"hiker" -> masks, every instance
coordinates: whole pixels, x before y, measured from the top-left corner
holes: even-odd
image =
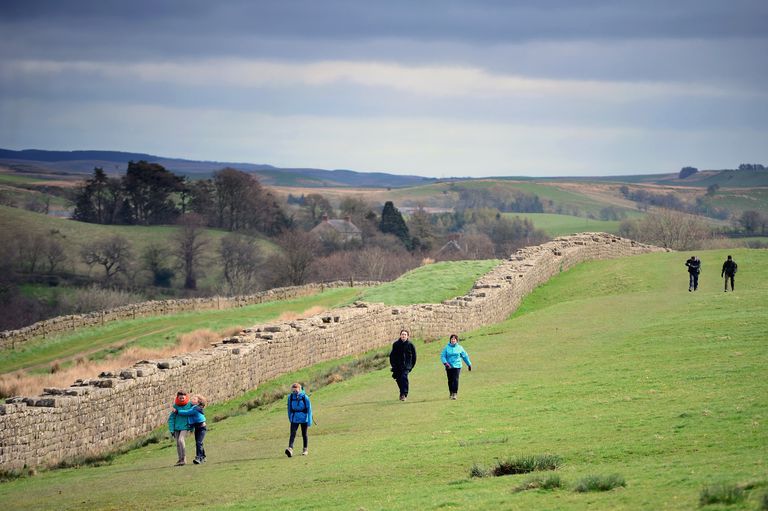
[[[172,413],[176,413],[187,418],[188,424],[194,430],[196,449],[196,455],[193,461],[194,464],[200,464],[206,461],[206,456],[203,443],[207,432],[206,418],[203,411],[206,405],[206,399],[200,395],[194,395],[190,400],[190,408],[186,410],[178,410],[174,409]]]
[[[727,255],[727,260],[723,264],[721,274],[721,279],[724,275],[725,279],[724,286],[724,291],[727,292],[728,288],[728,282],[730,278],[731,290],[733,293],[734,289],[734,278],[738,267],[737,263],[733,260],[731,255]]]
[[[459,343],[459,339],[456,334],[452,334],[449,339],[449,343],[444,347],[440,355],[440,359],[446,369],[450,399],[456,400],[459,386],[459,378],[462,366],[462,359],[467,365],[470,372],[472,368],[470,359],[466,351]]]
[[[192,406],[189,395],[184,390],[179,390],[176,395],[171,413],[169,414],[168,423],[169,430],[176,441],[178,459],[175,466],[182,466],[186,464],[186,455],[185,440],[186,436],[191,429],[187,417],[176,412],[190,410]]]
[[[695,256],[691,256],[691,258],[686,261],[685,264],[688,268],[689,276],[689,292],[697,290],[698,286],[698,279],[701,269],[701,261]]]
[[[415,366],[417,357],[415,346],[409,341],[409,332],[406,330],[401,330],[399,339],[394,342],[392,346],[392,350],[389,356],[392,374],[392,378],[396,380],[400,393],[399,401],[406,401],[409,391],[409,384],[408,377],[410,372]]]
[[[298,428],[301,427],[303,446],[302,456],[308,455],[308,437],[307,432],[312,423],[312,411],[311,402],[299,383],[293,383],[291,387],[291,392],[288,396],[287,403],[288,416],[290,424],[290,430],[289,445],[285,452],[287,457],[293,457],[293,445]]]

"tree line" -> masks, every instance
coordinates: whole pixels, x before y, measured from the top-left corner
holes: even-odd
[[[290,227],[290,220],[286,217],[272,193],[266,189],[250,174],[231,168],[225,168],[214,173],[211,179],[191,181],[185,177],[174,174],[158,163],[139,162],[129,162],[126,174],[121,177],[110,177],[100,168],[94,169],[92,176],[75,191],[73,219],[84,222],[112,225],[152,225],[173,224],[183,215],[193,213],[201,217],[206,226],[221,228],[231,231],[248,231],[275,235]]]

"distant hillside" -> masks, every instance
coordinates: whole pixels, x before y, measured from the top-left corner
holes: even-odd
[[[224,167],[230,167],[257,175],[264,184],[271,185],[317,187],[348,187],[395,188],[424,184],[436,181],[437,179],[417,176],[406,176],[377,172],[360,172],[349,170],[329,170],[309,168],[280,168],[264,164],[232,162],[199,161],[162,157],[148,154],[113,151],[51,151],[30,149],[19,151],[0,149],[0,165],[4,165],[17,172],[39,176],[50,175],[61,177],[69,176],[79,178],[84,174],[88,174],[96,167],[100,167],[109,173],[122,173],[126,170],[128,162],[143,160],[159,164],[172,172],[194,178],[206,178]]]
[[[612,176],[583,178],[575,177],[563,178],[567,181],[596,181],[619,182],[638,184],[655,184],[669,186],[679,186],[701,188],[706,188],[715,183],[722,188],[768,187],[768,170],[743,170],[726,169],[722,170],[703,170],[680,180],[679,173],[620,176]],[[552,181],[557,181],[561,178],[556,178]]]

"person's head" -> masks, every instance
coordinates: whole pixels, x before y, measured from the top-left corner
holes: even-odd
[[[296,382],[291,385],[291,392],[295,394],[297,394],[301,392],[302,391],[302,387],[300,383]]]
[[[693,255],[690,257],[690,261],[691,259],[692,261],[696,259],[696,257],[697,256]]]
[[[450,338],[449,339],[449,343],[452,345],[456,345],[459,341],[458,336],[455,334],[451,334]]]
[[[732,260],[732,256],[730,255],[728,255],[727,258],[727,260]]]
[[[174,402],[174,404],[178,405],[179,406],[184,406],[188,404],[189,402],[190,396],[185,392],[187,391],[179,390],[176,395]]]
[[[400,335],[399,339],[404,341],[409,339],[409,332],[406,330],[404,329],[400,331]]]
[[[198,395],[193,395],[190,400],[191,404],[202,407],[203,408],[206,406],[207,402],[206,398],[204,396]]]

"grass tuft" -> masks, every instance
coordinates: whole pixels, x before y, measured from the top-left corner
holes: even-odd
[[[768,493],[764,493],[761,498],[760,501],[758,509],[762,511],[768,511]]]
[[[625,487],[626,485],[625,479],[620,474],[613,474],[609,475],[590,475],[583,478],[577,482],[574,491],[582,493],[585,492],[598,492],[609,491],[618,487]]]
[[[738,485],[726,483],[720,483],[706,486],[701,490],[699,500],[700,507],[712,504],[731,504],[741,502],[745,497],[744,489]]]
[[[489,471],[483,467],[477,464],[473,464],[470,470],[470,477],[477,478],[481,478],[489,476]]]
[[[529,478],[513,489],[513,492],[519,492],[536,489],[546,490],[550,490],[563,487],[564,483],[558,474],[550,474],[546,476],[534,476]]]
[[[492,475],[499,476],[529,473],[534,471],[555,470],[562,464],[562,460],[560,456],[547,454],[541,455],[524,455],[509,459],[499,461],[495,467],[491,471]]]

